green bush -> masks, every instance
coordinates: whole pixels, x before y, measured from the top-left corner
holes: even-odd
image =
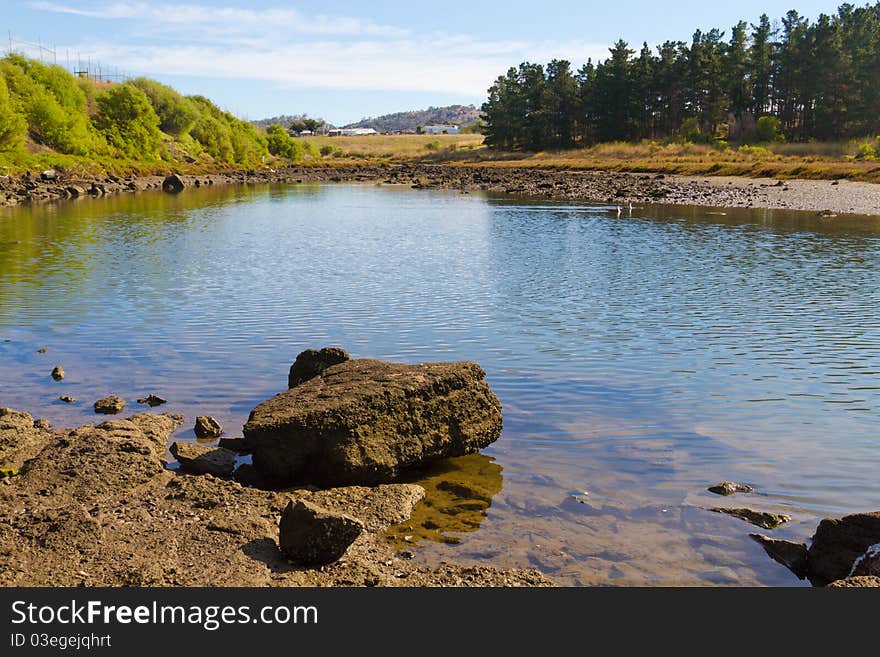
[[[325,157],[331,155],[338,149],[332,145],[325,145],[320,148],[320,156]]]
[[[172,88],[156,81],[141,77],[131,81],[132,84],[144,92],[147,96],[160,121],[160,129],[168,135],[178,137],[189,133],[195,125],[199,113],[197,108],[192,101],[184,97]]]
[[[694,117],[691,117],[684,120],[680,128],[679,133],[680,139],[686,142],[699,142],[702,138],[702,133],[698,118]]]
[[[233,159],[236,164],[248,164],[260,162],[264,156],[268,154],[268,143],[266,138],[257,132],[256,128],[250,123],[237,119],[234,115],[226,113],[225,118],[230,130],[230,138],[233,151]]]
[[[38,143],[52,147],[64,153],[79,155],[89,155],[102,148],[93,130],[86,112],[86,97],[71,75],[59,67],[48,67],[15,55],[10,55],[0,61],[0,73],[5,79],[13,109],[26,118],[30,136]]]
[[[439,141],[434,140],[425,144],[425,148],[430,151],[435,151],[439,150],[441,145]]]
[[[858,145],[858,150],[855,156],[855,160],[872,161],[877,159],[878,153],[875,147],[870,143],[864,142]]]
[[[0,151],[8,151],[16,149],[23,143],[27,130],[27,122],[24,116],[16,111],[12,105],[7,85],[4,77],[0,75]]]
[[[159,120],[146,94],[134,85],[127,83],[113,86],[105,92],[97,97],[98,113],[95,119],[95,124],[99,131],[104,135],[108,142],[130,158],[158,159],[161,136],[159,129]]]
[[[291,137],[282,125],[272,125],[267,128],[268,149],[271,154],[280,157],[284,157],[297,163],[302,157],[304,153],[304,145],[298,140]]]
[[[195,104],[199,115],[190,133],[193,137],[208,154],[216,160],[226,163],[234,163],[234,153],[231,130],[223,117],[223,113],[209,100],[201,96],[193,96],[188,98]]]
[[[743,145],[736,151],[740,154],[754,157],[759,159],[766,158],[770,158],[774,157],[774,153],[768,149],[758,146]]]
[[[771,116],[762,116],[757,122],[754,131],[754,140],[760,143],[769,143],[783,140],[780,132],[781,126],[781,122],[778,118]]]

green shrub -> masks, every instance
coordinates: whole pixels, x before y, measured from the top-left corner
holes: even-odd
[[[291,160],[297,162],[301,159],[304,152],[304,145],[298,140],[291,137],[282,125],[272,125],[267,128],[268,149],[271,154],[279,157],[283,157]]]
[[[702,136],[701,128],[698,119],[694,117],[691,117],[684,120],[680,128],[679,133],[680,139],[685,142],[697,142],[701,140]]]
[[[193,96],[188,98],[195,104],[199,115],[190,133],[193,137],[208,154],[216,160],[226,163],[234,163],[234,153],[231,130],[223,117],[223,113],[209,100],[201,96]]]
[[[256,128],[250,123],[237,119],[234,115],[226,113],[224,117],[230,129],[230,137],[233,153],[234,162],[240,164],[247,164],[260,162],[263,157],[268,154],[268,143],[266,138],[257,132]]]
[[[128,83],[114,86],[98,96],[96,100],[99,110],[94,124],[110,143],[130,158],[158,159],[161,142],[161,135],[159,129],[159,120],[146,94],[134,85]]]
[[[337,150],[335,146],[331,145],[325,145],[320,148],[320,156],[325,157],[331,155]]]
[[[872,161],[877,159],[877,151],[872,143],[864,142],[858,145],[858,150],[855,156],[856,160]]]
[[[425,148],[430,151],[435,151],[439,150],[441,145],[439,141],[434,140],[425,144]]]
[[[199,114],[198,110],[192,101],[184,97],[174,89],[156,81],[141,77],[130,81],[133,85],[142,90],[147,96],[160,121],[160,129],[167,134],[177,137],[187,134],[191,131],[195,124]]]
[[[52,147],[64,153],[79,155],[88,155],[101,150],[99,140],[92,129],[86,109],[86,97],[71,75],[59,67],[48,67],[15,55],[10,55],[0,61],[0,70],[8,88],[12,107],[26,118],[29,133],[35,142]]]
[[[780,134],[781,122],[778,118],[771,116],[763,116],[758,119],[754,131],[754,141],[761,143],[768,143],[782,141],[784,137]]]
[[[774,153],[765,148],[758,146],[743,145],[738,149],[738,153],[760,159],[774,157]]]
[[[0,75],[0,151],[7,151],[16,149],[23,143],[27,130],[27,122],[24,116],[16,111],[13,107],[4,77]]]

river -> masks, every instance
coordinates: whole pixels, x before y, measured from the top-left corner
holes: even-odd
[[[567,585],[801,585],[747,536],[756,527],[706,509],[716,506],[742,506],[792,515],[791,523],[769,534],[800,541],[809,538],[819,518],[877,509],[880,501],[880,218],[821,218],[804,213],[651,206],[618,213],[607,206],[352,184],[203,188],[175,196],[149,193],[0,210],[0,403],[68,427],[96,421],[90,404],[111,393],[128,399],[127,413],[146,409],[134,400],[153,392],[170,400],[161,410],[188,415],[177,437],[193,439],[192,417],[213,414],[234,437],[256,404],[286,387],[287,368],[303,348],[339,345],[356,356],[409,362],[477,360],[504,405],[504,434],[482,455],[455,460],[414,476],[430,493],[415,518],[389,535],[421,558],[537,568]],[[705,491],[720,480],[746,481],[756,493],[724,500]],[[56,363],[68,374],[59,384],[49,376]],[[79,399],[74,405],[58,401],[62,393]]]

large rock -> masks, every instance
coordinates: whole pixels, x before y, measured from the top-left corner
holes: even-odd
[[[364,529],[364,525],[358,520],[341,512],[329,510],[304,500],[289,503],[282,514],[279,529],[279,548],[295,564],[305,566],[318,566],[331,563],[340,559],[348,548],[360,535]]]
[[[771,538],[758,534],[750,534],[751,538],[760,544],[771,558],[786,567],[801,579],[805,579],[808,569],[808,551],[805,544],[784,540]]]
[[[100,414],[117,414],[123,411],[125,407],[125,401],[117,396],[113,395],[108,397],[100,399],[94,403],[94,412]]]
[[[344,349],[331,347],[318,350],[310,349],[299,354],[289,372],[288,387],[292,388],[319,375],[325,370],[334,365],[350,360],[349,354]]]
[[[186,188],[186,183],[180,175],[176,174],[171,174],[164,179],[162,185],[163,191],[174,194],[182,192]]]
[[[813,538],[809,553],[809,563],[810,577],[815,583],[824,584],[846,578],[851,572],[856,561],[872,547],[880,542],[880,512],[854,514],[840,519],[825,519],[819,525]]]
[[[216,438],[223,434],[223,429],[219,422],[214,418],[210,416],[197,416],[194,428],[194,432],[197,437],[202,438]]]
[[[262,475],[277,485],[310,483],[325,487],[392,482],[403,470],[437,459],[474,453],[498,439],[502,427],[501,404],[485,381],[485,372],[474,362],[405,365],[369,360],[349,360],[329,367],[317,376],[261,404],[251,412],[243,433],[253,452],[253,464]]]
[[[856,561],[853,566],[850,577],[880,577],[880,544],[872,546],[860,557]]]

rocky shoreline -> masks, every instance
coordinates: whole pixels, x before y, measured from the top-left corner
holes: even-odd
[[[591,201],[627,207],[631,204],[695,205],[719,208],[749,208],[799,210],[812,212],[830,218],[839,214],[880,215],[880,185],[849,181],[780,180],[720,177],[697,178],[659,174],[434,164],[391,164],[336,167],[294,166],[277,169],[244,170],[198,175],[175,175],[180,184],[169,191],[220,185],[251,185],[271,183],[314,183],[369,182],[404,185],[424,189],[450,189],[465,192],[485,192],[554,200]],[[79,177],[58,170],[16,176],[0,177],[0,206],[81,198],[162,189],[167,176],[101,176]]]
[[[275,432],[274,453],[282,453],[286,441],[294,451],[302,441],[321,441],[340,457],[334,467],[321,470],[327,487],[318,488],[303,481],[278,489],[265,484],[266,466],[241,464],[233,477],[236,453],[228,448],[175,442],[171,452],[178,453],[179,469],[169,469],[166,454],[170,437],[183,418],[177,415],[143,413],[68,430],[57,430],[23,412],[0,408],[0,586],[549,586],[553,583],[537,571],[450,564],[424,565],[385,532],[391,527],[405,526],[426,492],[418,485],[396,482],[396,469],[422,461],[475,451],[500,436],[500,408],[475,364],[445,364],[439,374],[417,366],[384,364],[379,378],[362,374],[379,361],[352,361],[340,349],[346,360],[326,369],[315,369],[299,383],[301,397],[312,395],[310,436]],[[497,426],[461,427],[460,416],[444,414],[440,407],[456,408],[456,390],[465,396],[482,387],[487,396],[482,408],[498,417]],[[400,418],[398,432],[359,441],[370,427],[391,428],[400,414],[419,417],[417,425]],[[355,462],[359,473],[373,471],[370,487],[332,483],[346,480]],[[345,404],[321,391],[334,383],[336,392],[345,391]],[[258,453],[263,447],[227,440],[226,445]],[[369,413],[345,413],[353,399]],[[480,403],[461,399],[461,411],[476,410]],[[454,434],[457,443],[450,445],[444,440]],[[288,461],[301,458],[291,450]]]

